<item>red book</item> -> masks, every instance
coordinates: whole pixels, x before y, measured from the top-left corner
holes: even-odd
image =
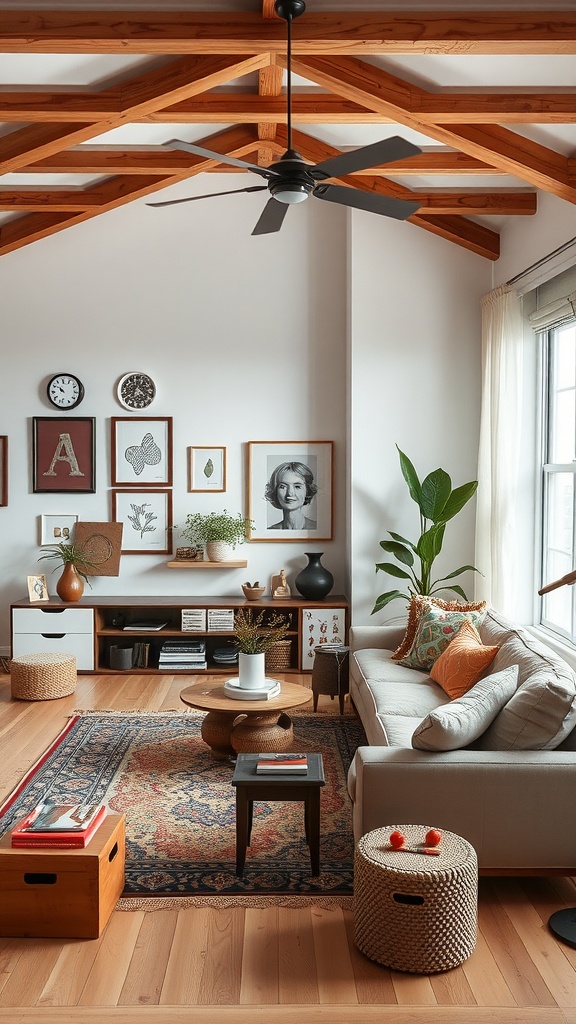
[[[26,848],[84,848],[93,836],[106,816],[107,810],[103,804],[86,827],[80,830],[46,831],[32,831],[28,828],[33,822],[37,814],[36,810],[32,812],[16,825],[11,834],[11,847]]]

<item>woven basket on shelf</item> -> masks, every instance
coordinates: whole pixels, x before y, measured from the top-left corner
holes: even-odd
[[[265,670],[272,672],[279,672],[288,670],[291,666],[291,651],[292,641],[288,639],[279,641],[271,648],[266,652],[265,661]]]

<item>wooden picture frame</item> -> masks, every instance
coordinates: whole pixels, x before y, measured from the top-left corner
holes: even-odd
[[[333,441],[257,441],[248,443],[248,517],[253,523],[247,538],[252,541],[300,542],[304,540],[322,541],[331,540],[333,535]]]
[[[172,512],[172,494],[171,490],[149,489],[119,489],[112,491],[112,520],[123,524],[123,531],[121,553],[126,555],[147,554],[171,554],[173,529]]]
[[[95,465],[95,419],[91,417],[34,417],[32,423],[33,493],[95,493],[96,488]]]
[[[111,479],[112,487],[120,487],[133,486],[142,489],[172,486],[172,464],[173,422],[172,417],[111,417]]]
[[[226,492],[226,448],[218,446],[197,446],[188,448],[189,459],[188,468],[189,492],[207,493],[212,492]]]
[[[0,507],[6,507],[8,504],[8,437],[5,435],[0,435]]]

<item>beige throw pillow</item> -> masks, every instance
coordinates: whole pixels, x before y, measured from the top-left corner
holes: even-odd
[[[517,690],[482,737],[481,748],[487,750],[528,750],[555,749],[572,730],[576,723],[576,679],[567,673],[560,675],[542,668],[532,674]]]
[[[435,709],[419,724],[412,737],[413,748],[431,751],[445,751],[459,749],[467,746],[483,734],[516,690],[518,675],[518,666],[509,666],[500,672],[490,675],[479,681],[461,697]]]

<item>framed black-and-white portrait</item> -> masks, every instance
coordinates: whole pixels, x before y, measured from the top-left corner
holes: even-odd
[[[248,517],[252,522],[248,540],[273,541],[331,540],[333,532],[333,442],[329,441],[256,441],[248,443]]]
[[[112,417],[111,422],[111,481],[113,487],[137,486],[158,487],[172,485],[172,418],[136,417]]]
[[[123,524],[121,553],[125,555],[140,554],[170,554],[172,550],[172,492],[168,490],[148,490],[124,489],[112,491],[112,520]]]

